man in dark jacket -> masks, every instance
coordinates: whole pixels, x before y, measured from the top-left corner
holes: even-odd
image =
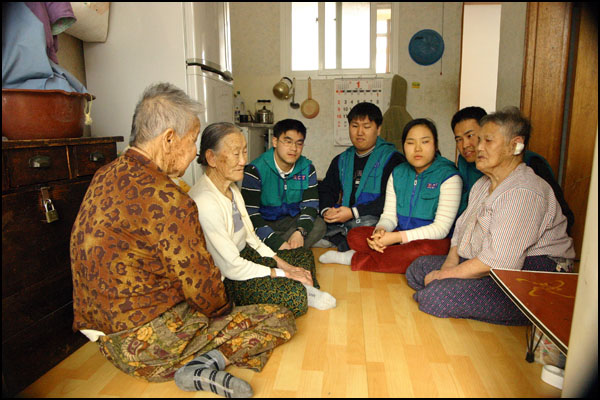
[[[383,118],[380,109],[372,103],[364,102],[355,105],[348,114],[349,130],[350,139],[353,145],[333,159],[324,179],[319,186],[320,213],[327,225],[326,239],[329,243],[319,242],[322,247],[336,246],[339,251],[349,250],[346,238],[347,232],[354,227],[363,226],[375,226],[382,212],[385,200],[386,183],[393,169],[399,164],[405,161],[405,157],[396,150],[395,146],[379,137]]]

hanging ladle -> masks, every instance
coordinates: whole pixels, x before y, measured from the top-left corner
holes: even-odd
[[[292,99],[290,103],[290,107],[294,109],[298,109],[300,106],[300,104],[295,102],[295,86],[296,88],[295,81],[296,81],[294,77],[293,79],[293,85],[292,85],[294,89],[293,90]]]

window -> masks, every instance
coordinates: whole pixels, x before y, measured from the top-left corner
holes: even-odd
[[[376,73],[387,73],[391,72],[390,65],[391,29],[391,3],[378,3],[377,14],[376,39]]]
[[[392,3],[346,2],[294,2],[290,3],[281,3],[282,11],[282,43],[281,50],[282,74],[287,75],[301,76],[316,75],[369,75],[390,73],[392,53]]]

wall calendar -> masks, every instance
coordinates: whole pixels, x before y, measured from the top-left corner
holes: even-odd
[[[347,115],[355,104],[362,102],[370,102],[378,106],[383,112],[387,109],[384,103],[383,88],[383,79],[344,79],[340,80],[335,80],[334,86],[335,90],[334,97],[334,146],[351,146],[352,144],[349,138]],[[387,102],[389,106],[389,98]]]

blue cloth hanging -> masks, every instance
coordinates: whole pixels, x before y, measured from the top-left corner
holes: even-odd
[[[4,2],[2,8],[2,88],[19,89],[54,90],[62,90],[70,92],[88,93],[87,89],[70,73],[50,58],[56,59],[56,53],[57,47],[54,35],[70,26],[75,20],[70,3],[54,6],[55,3],[16,3]]]

